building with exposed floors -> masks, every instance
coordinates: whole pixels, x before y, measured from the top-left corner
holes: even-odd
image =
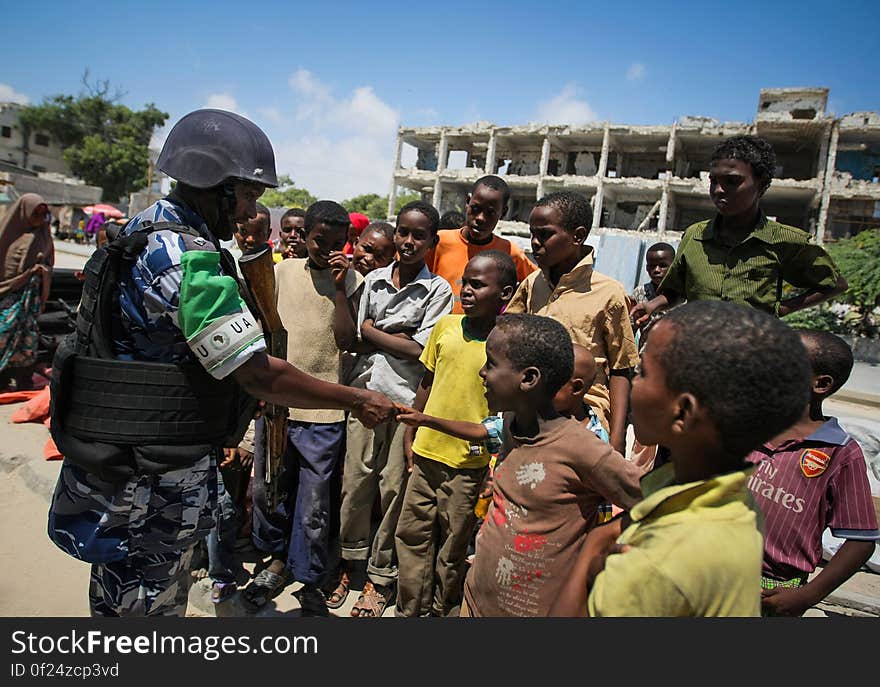
[[[594,209],[590,242],[597,245],[597,264],[602,268],[604,244],[639,244],[642,248],[659,238],[675,243],[684,229],[716,212],[708,194],[708,169],[712,148],[724,139],[739,134],[759,135],[770,142],[777,155],[777,169],[771,186],[762,202],[765,213],[781,222],[809,230],[819,242],[849,236],[880,223],[880,114],[863,111],[838,117],[826,113],[828,88],[761,89],[755,119],[752,123],[722,122],[706,117],[683,116],[672,125],[632,126],[601,122],[575,126],[536,124],[505,127],[483,122],[461,127],[399,128],[388,211],[391,216],[400,188],[417,192],[440,211],[463,209],[465,197],[475,179],[485,174],[500,174],[511,188],[511,203],[498,231],[527,247],[527,218],[536,199],[553,190],[572,189],[587,195]],[[609,270],[625,283],[638,279],[638,265],[622,270]]]

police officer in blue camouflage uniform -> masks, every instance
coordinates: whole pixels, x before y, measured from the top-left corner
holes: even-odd
[[[235,224],[256,217],[256,202],[266,187],[277,186],[274,153],[266,136],[253,122],[229,112],[205,109],[185,115],[170,132],[156,166],[178,182],[172,193],[130,220],[116,241],[146,236],[146,242],[114,283],[99,282],[97,301],[112,303],[109,361],[87,356],[81,346],[78,354],[87,364],[133,365],[129,397],[75,375],[53,379],[53,435],[65,456],[49,512],[49,537],[67,554],[92,564],[89,599],[93,616],[184,615],[191,579],[189,568],[194,546],[213,528],[217,498],[217,462],[223,442],[188,441],[182,422],[163,420],[160,433],[174,446],[124,445],[126,436],[113,437],[113,426],[144,428],[150,423],[127,425],[123,417],[168,417],[168,408],[154,411],[139,394],[137,384],[150,381],[149,365],[194,366],[211,381],[281,406],[347,409],[369,427],[392,418],[395,406],[381,394],[324,382],[310,377],[285,361],[267,355],[260,324],[242,297],[230,263],[221,259],[219,240],[230,240]],[[95,350],[89,315],[84,313],[85,296],[78,325],[79,342]],[[102,398],[123,398],[130,407],[97,408]],[[94,458],[109,447],[114,461]],[[83,429],[75,438],[73,427],[96,428],[92,436]],[[107,444],[89,444],[89,439],[103,436]],[[115,289],[112,301],[101,300],[109,289]],[[199,398],[204,390],[183,389]],[[63,369],[84,369],[65,362]]]

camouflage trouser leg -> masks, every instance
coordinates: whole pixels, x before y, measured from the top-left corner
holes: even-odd
[[[189,590],[192,584],[190,565],[195,545],[180,552],[133,556],[117,562],[92,565],[89,593],[90,608],[92,617],[158,616],[160,615],[185,616]]]

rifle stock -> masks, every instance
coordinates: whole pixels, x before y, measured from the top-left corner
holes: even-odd
[[[277,310],[275,286],[274,264],[271,245],[266,244],[243,255],[238,262],[243,277],[259,312],[255,313],[261,320],[269,354],[280,359],[287,359],[287,333],[283,326]],[[263,455],[265,459],[265,480],[267,501],[271,511],[277,510],[281,496],[280,487],[280,476],[283,468],[282,459],[286,447],[287,435],[287,407],[267,403],[262,413],[265,429],[263,436]]]

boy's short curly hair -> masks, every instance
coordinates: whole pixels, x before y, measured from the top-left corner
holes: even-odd
[[[439,223],[439,229],[457,229],[463,226],[466,220],[465,215],[457,210],[450,210],[441,215]]]
[[[399,224],[400,217],[406,213],[411,211],[415,211],[424,215],[429,220],[429,229],[432,234],[436,235],[438,231],[440,217],[438,211],[430,204],[421,200],[415,200],[404,205],[397,214],[397,223]]]
[[[588,233],[592,225],[592,209],[586,197],[582,194],[570,191],[557,191],[546,195],[537,201],[534,207],[542,207],[547,206],[555,208],[560,214],[563,228],[570,232],[574,232],[577,227],[584,226]]]
[[[375,221],[368,224],[361,234],[362,236],[370,232],[374,232],[382,236],[393,243],[395,230],[393,225],[384,221]]]
[[[535,367],[540,370],[546,393],[551,398],[572,377],[574,361],[573,347],[570,335],[560,323],[550,318],[536,315],[516,313],[499,316],[493,331],[497,330],[505,335],[503,352],[513,365],[520,369]]]
[[[802,414],[809,401],[811,373],[807,353],[796,331],[767,313],[733,303],[717,301],[693,301],[669,311],[657,326],[671,327],[674,333],[666,346],[658,354],[665,375],[667,388],[674,393],[692,393],[708,411],[718,431],[720,442],[733,453],[743,456],[793,424]]]
[[[516,287],[518,282],[518,278],[516,266],[509,254],[500,250],[490,249],[492,250],[483,251],[473,256],[468,262],[480,259],[486,259],[493,262],[497,270],[499,286],[503,287],[508,286]]]
[[[301,208],[288,208],[280,218],[280,223],[283,223],[289,217],[300,217],[305,218],[305,210]]]
[[[347,228],[350,222],[348,213],[343,206],[334,201],[328,200],[319,200],[310,205],[305,214],[304,223],[304,228],[307,233],[311,231],[317,224],[322,223],[330,226]]]
[[[485,175],[474,182],[469,193],[473,194],[481,186],[485,186],[494,190],[502,193],[504,207],[508,205],[510,198],[510,188],[504,179],[496,175]]]
[[[806,348],[808,359],[814,375],[829,375],[835,381],[826,397],[831,395],[841,388],[847,381],[854,365],[854,356],[851,348],[843,339],[829,332],[812,329],[797,330]]]
[[[713,150],[710,163],[723,159],[736,159],[749,163],[756,177],[761,181],[765,188],[769,186],[774,175],[776,164],[776,155],[770,143],[759,137],[748,135],[739,135],[727,139],[718,144]]]
[[[646,255],[650,253],[655,253],[668,252],[674,257],[676,253],[675,248],[671,244],[664,242],[657,242],[648,247],[646,251]]]

